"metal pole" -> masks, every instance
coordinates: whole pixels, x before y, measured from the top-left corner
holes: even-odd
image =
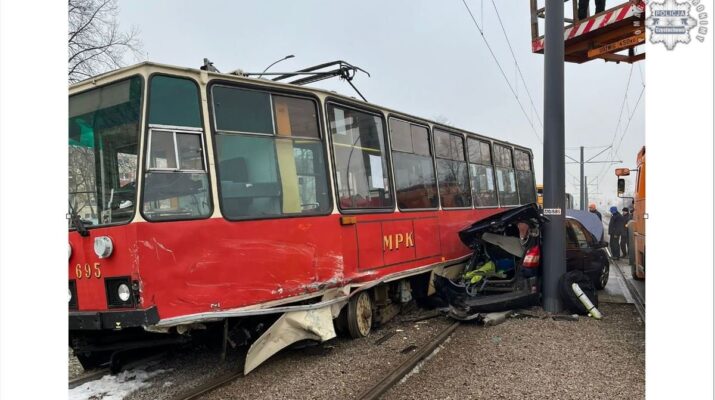
[[[580,209],[585,211],[585,191],[584,168],[584,148],[582,145],[580,148]]]
[[[565,258],[565,200],[564,96],[564,21],[563,0],[546,0],[545,8],[544,87],[544,210],[550,220],[545,226],[543,248],[544,252],[543,295],[545,311],[554,313],[562,311],[562,304],[559,296],[558,281],[566,271]]]
[[[585,200],[584,205],[585,203],[587,207],[588,205],[589,200],[588,197],[588,181],[587,176],[584,176],[584,182],[586,183],[585,188]]]

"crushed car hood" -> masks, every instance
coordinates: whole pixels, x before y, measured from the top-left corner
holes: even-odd
[[[480,239],[483,233],[488,232],[496,232],[501,230],[512,222],[531,219],[542,223],[550,221],[541,214],[539,209],[536,203],[532,203],[515,208],[512,208],[481,220],[462,230],[458,233],[461,241],[466,245],[470,246],[474,243],[475,239]]]

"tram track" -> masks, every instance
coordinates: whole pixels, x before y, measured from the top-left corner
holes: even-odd
[[[373,386],[362,392],[357,398],[361,400],[371,400],[378,399],[393,387],[431,354],[435,351],[435,349],[447,340],[457,328],[461,322],[455,322],[448,326],[438,334],[427,344],[414,353],[412,356],[399,365],[391,372]]]
[[[101,378],[106,375],[110,373],[110,368],[101,368],[103,369],[94,370],[83,374],[75,378],[69,379],[68,386],[69,389],[72,389],[82,385],[82,384],[96,380]]]
[[[86,383],[100,379],[106,375],[113,374],[112,367],[106,367],[87,372],[79,376],[69,379],[68,384],[68,389],[73,389]],[[150,364],[151,362],[160,360],[167,356],[167,352],[160,353],[130,361],[125,364],[116,367],[115,371],[118,372],[138,368]]]
[[[187,390],[181,392],[169,399],[172,400],[191,400],[198,399],[209,393],[234,381],[243,377],[244,376],[242,368],[237,368],[226,372],[218,376]]]
[[[357,398],[363,400],[378,399],[386,393],[412,371],[416,367],[427,358],[442,344],[453,334],[460,324],[459,322],[454,322],[443,329],[438,333],[427,343],[419,348],[408,358],[391,371],[386,371],[384,378],[368,388],[364,389]],[[243,368],[232,368],[232,369],[206,381],[197,384],[193,387],[183,391],[171,397],[170,400],[192,400],[202,398],[210,393],[235,381],[244,378]]]

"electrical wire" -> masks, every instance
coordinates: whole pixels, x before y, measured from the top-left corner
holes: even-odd
[[[613,148],[621,123],[624,111],[627,103],[628,93],[633,72],[634,65],[632,62],[628,77],[625,87],[625,90],[622,103],[617,122],[610,145],[609,158],[612,160],[615,153]],[[610,164],[604,164],[597,176],[598,176],[600,180],[607,170]]]
[[[628,119],[627,123],[620,138],[615,150],[615,154],[618,155],[618,151],[623,140],[626,135],[629,131],[628,129],[643,96],[645,90],[645,86],[643,86],[640,93],[638,98],[634,106],[631,114]]]
[[[509,88],[514,96],[521,110],[528,122],[532,129],[532,130],[542,144],[543,144],[543,140],[537,131],[532,120],[529,117],[525,109],[512,86],[501,65],[495,55],[489,43],[484,35],[483,29],[480,27],[465,0],[462,0],[474,24],[480,33],[492,57],[496,63]]]
[[[491,0],[493,6],[496,14],[497,15],[497,19],[500,25],[505,38],[509,49],[516,66],[516,68],[520,76],[530,102],[532,108],[536,113],[536,118],[539,123],[543,128],[543,123],[539,117],[538,111],[535,106],[524,77],[515,55],[501,18],[498,10],[494,0]]]

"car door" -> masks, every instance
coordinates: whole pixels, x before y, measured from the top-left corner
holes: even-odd
[[[578,270],[583,270],[583,257],[578,241],[577,236],[571,224],[571,220],[565,220],[566,240],[566,267],[567,271]]]
[[[600,273],[601,267],[601,261],[597,254],[597,250],[593,248],[595,241],[592,236],[581,223],[575,220],[569,220],[576,239],[579,253],[582,259],[583,267],[584,272],[591,276],[597,277]]]

